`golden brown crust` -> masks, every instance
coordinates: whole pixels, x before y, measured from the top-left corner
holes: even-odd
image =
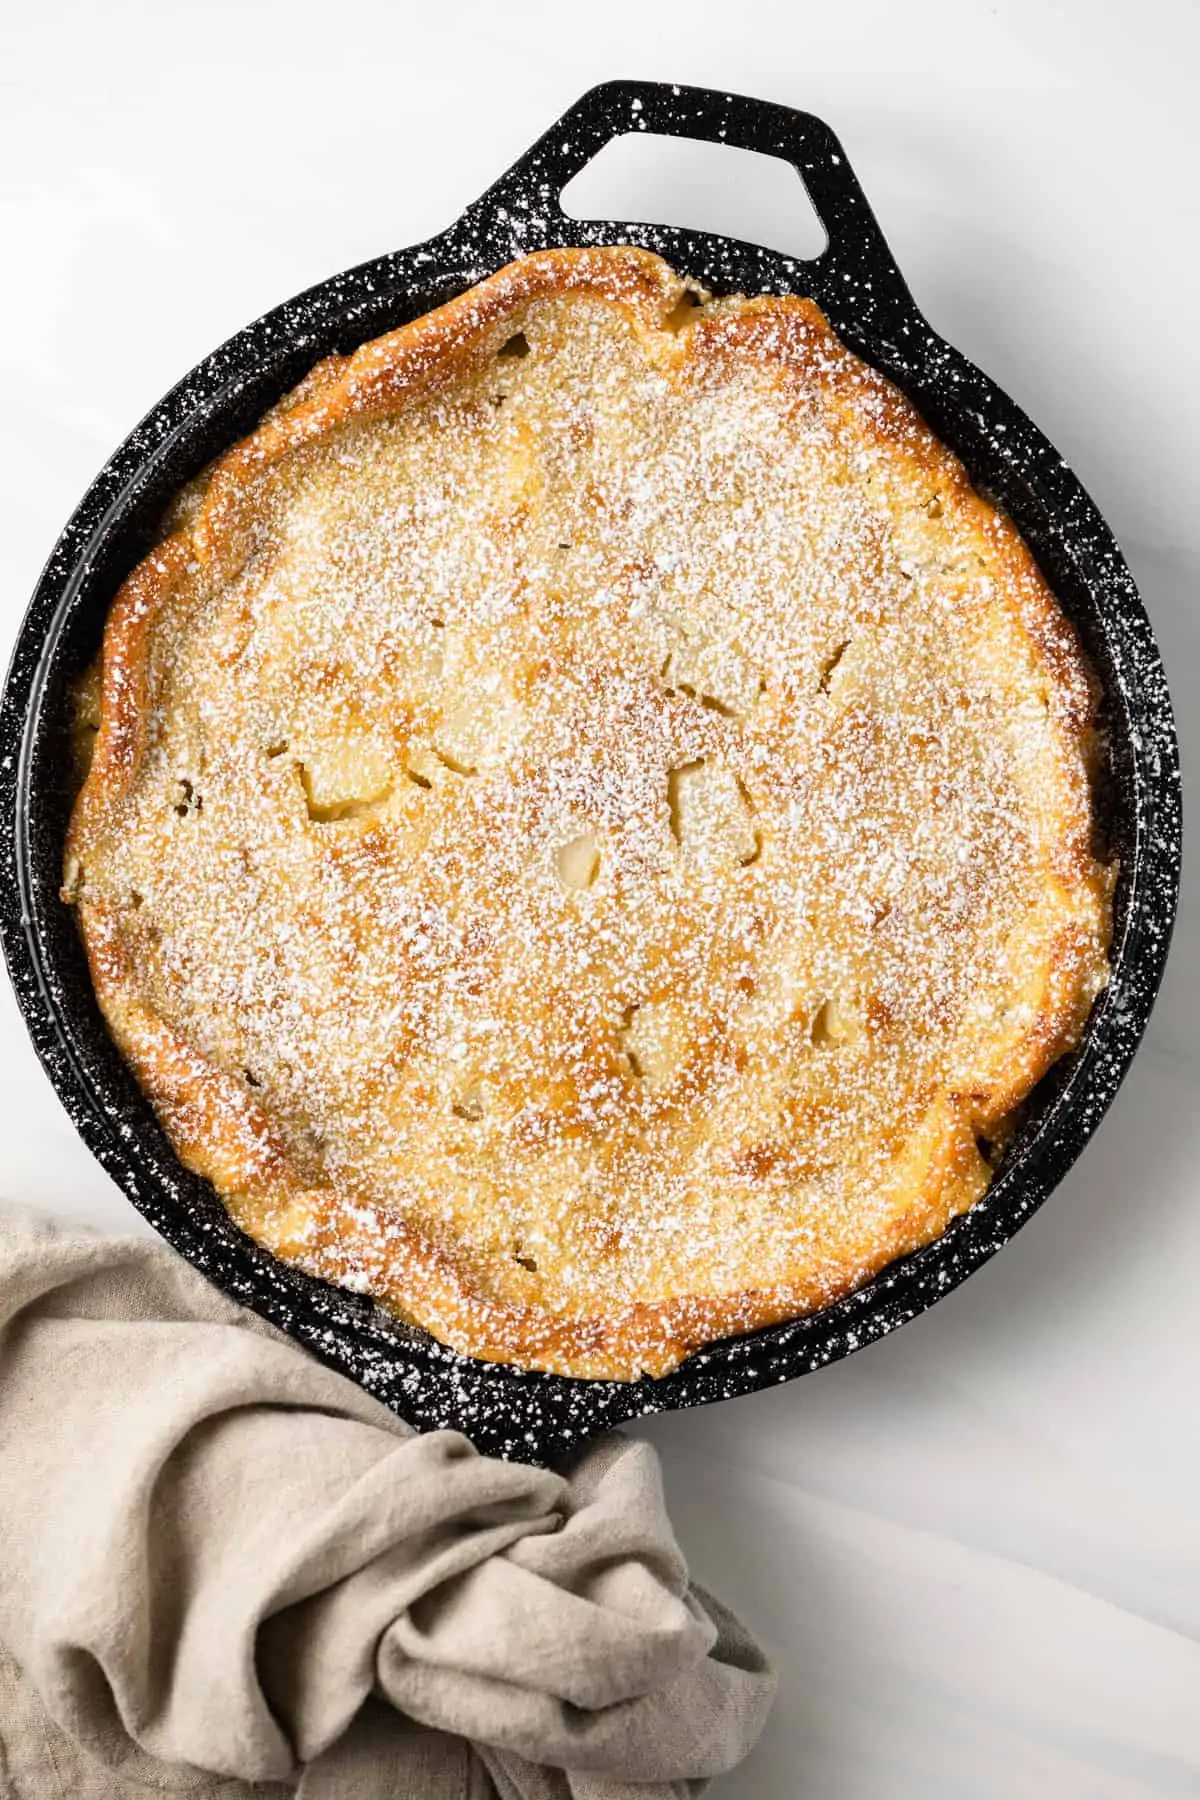
[[[838,344],[818,309],[805,299],[766,297],[701,306],[681,325],[685,287],[656,257],[633,249],[545,252],[513,265],[430,315],[317,369],[183,499],[171,534],[126,581],[104,634],[102,706],[94,756],[68,832],[65,894],[76,901],[97,995],[113,1033],[185,1163],[213,1181],[240,1225],[274,1252],[334,1281],[351,1281],[447,1342],[476,1356],[594,1378],[663,1373],[704,1342],[804,1313],[838,1298],[898,1256],[929,1241],[984,1192],[991,1174],[976,1141],[1001,1135],[1005,1121],[1053,1061],[1076,1041],[1103,973],[1112,874],[1092,859],[1089,789],[1096,687],[1073,634],[1014,528],[974,492],[959,462],[932,436],[900,394]],[[167,627],[239,578],[254,550],[270,477],[349,425],[392,418],[451,395],[492,367],[498,347],[534,306],[575,297],[602,302],[632,321],[662,377],[679,391],[713,392],[748,368],[768,372],[781,417],[801,417],[817,395],[835,429],[861,446],[871,482],[927,489],[950,546],[965,546],[980,567],[933,571],[960,621],[979,615],[978,653],[996,656],[995,691],[1033,709],[1053,766],[1043,794],[1037,765],[1019,796],[1039,842],[1038,893],[1003,946],[1010,966],[1027,968],[1027,983],[1007,1012],[976,1031],[978,1051],[949,1088],[917,1084],[889,1126],[868,1233],[857,1240],[849,1225],[834,1257],[796,1257],[793,1278],[728,1291],[672,1293],[669,1265],[657,1296],[580,1313],[496,1289],[478,1263],[404,1217],[390,1217],[383,1233],[354,1188],[329,1177],[316,1154],[307,1157],[245,1083],[163,1015],[148,985],[138,918],[95,875],[126,831],[152,738]],[[829,1092],[800,1088],[781,1103],[793,1137],[748,1145],[737,1168],[752,1187],[798,1171],[797,1146],[819,1135]],[[880,997],[861,1029],[887,1032],[887,1003]],[[869,718],[847,702],[845,731],[870,730]],[[368,857],[372,840],[365,828],[346,854]],[[589,1051],[604,1079],[613,1079],[601,1044]],[[309,796],[314,820],[342,817]],[[565,1091],[559,1124],[581,1103]],[[536,689],[539,666],[530,663],[520,680]],[[919,532],[914,556],[930,552]]]

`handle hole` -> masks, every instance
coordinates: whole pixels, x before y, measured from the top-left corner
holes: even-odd
[[[796,169],[783,160],[756,151],[639,131],[614,138],[564,187],[560,204],[569,217],[584,220],[623,220],[668,224],[742,239],[809,261],[825,249],[828,238]]]

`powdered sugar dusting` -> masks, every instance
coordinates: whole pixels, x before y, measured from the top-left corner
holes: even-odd
[[[1051,1052],[1072,1042],[1103,973],[1108,884],[1085,858],[1091,807],[1068,681],[1043,660],[1012,603],[1012,571],[979,510],[920,453],[928,440],[886,387],[809,321],[798,375],[795,314],[760,309],[750,355],[737,302],[643,331],[607,302],[575,296],[538,301],[505,329],[481,372],[421,403],[329,431],[262,475],[242,566],[214,581],[202,568],[157,649],[151,744],[119,831],[88,864],[84,894],[116,901],[149,1000],[271,1120],[305,1185],[305,1199],[234,1195],[235,1212],[280,1253],[401,1305],[389,1250],[413,1234],[451,1256],[475,1294],[478,1337],[430,1301],[421,1320],[466,1348],[503,1348],[506,1319],[594,1322],[595,1344],[557,1360],[588,1373],[668,1367],[688,1341],[676,1310],[619,1368],[604,1359],[604,1321],[686,1296],[754,1312],[763,1289],[786,1290],[794,1311],[847,1288],[979,1196],[1004,1114],[1038,1072],[1025,1041],[1047,1006],[1048,967],[1073,946]]]

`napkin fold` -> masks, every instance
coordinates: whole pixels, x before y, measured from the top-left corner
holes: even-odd
[[[734,1617],[690,1582],[664,1508],[657,1458],[647,1444],[610,1435],[558,1473],[484,1458],[458,1432],[415,1433],[381,1404],[221,1295],[164,1246],[148,1239],[104,1239],[15,1208],[0,1212],[0,1777],[20,1800],[101,1800],[146,1791],[224,1797],[298,1793],[305,1800],[684,1800],[738,1762],[759,1736],[774,1685],[763,1655]]]

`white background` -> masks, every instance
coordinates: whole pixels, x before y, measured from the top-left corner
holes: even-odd
[[[1196,96],[1200,14],[1188,0],[1093,4],[1085,0],[844,0],[838,5],[729,0],[383,4],[4,3],[0,16],[0,167],[5,185],[0,293],[0,636],[10,642],[41,563],[91,475],[139,416],[198,358],[251,317],[318,278],[441,228],[585,88],[610,75],[638,75],[756,93],[822,113],[839,132],[919,300],[933,323],[1026,406],[1081,474],[1125,546],[1162,643],[1182,723],[1185,772],[1195,774],[1200,670],[1199,211]],[[1017,1242],[933,1312],[849,1362],[771,1394],[648,1425],[665,1459],[674,1515],[698,1575],[744,1613],[776,1651],[782,1692],[760,1752],[718,1790],[730,1800],[1115,1800],[1200,1793],[1200,1304],[1200,923],[1195,888],[1186,894],[1167,986],[1134,1071],[1083,1162]],[[76,1139],[34,1059],[8,989],[0,992],[0,1182],[5,1192],[124,1232],[137,1219]],[[778,181],[744,196],[672,161],[641,177],[614,171],[606,211],[776,236],[803,231],[798,196]]]

